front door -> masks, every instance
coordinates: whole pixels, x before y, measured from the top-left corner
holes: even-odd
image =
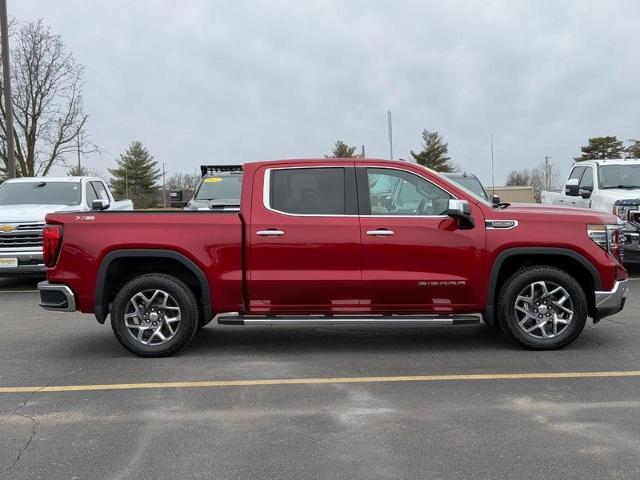
[[[361,281],[360,260],[360,240],[354,167],[350,164],[337,166],[281,167],[260,169],[254,176],[252,211],[247,236],[248,287],[249,309],[251,313],[346,312],[355,310],[359,303]]]
[[[485,235],[484,219],[479,208],[472,204],[472,214],[477,225],[471,230],[461,230],[456,220],[446,216],[449,200],[454,196],[422,176],[399,169],[358,167],[357,172],[360,209],[360,231],[362,242],[362,277],[363,285],[362,304],[371,311],[402,312],[426,312],[445,313],[454,310],[475,311],[482,295],[481,276]]]

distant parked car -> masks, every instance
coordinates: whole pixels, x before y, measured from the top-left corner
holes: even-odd
[[[28,177],[30,178],[9,179],[0,185],[0,275],[40,272],[45,271],[42,249],[42,230],[47,213],[69,211],[112,210],[133,210],[133,205],[130,200],[116,201],[105,182],[99,178],[93,177]]]
[[[184,210],[223,210],[238,211],[240,208],[240,201],[243,173],[241,165],[201,165],[202,179],[198,185],[194,197],[185,205]]]

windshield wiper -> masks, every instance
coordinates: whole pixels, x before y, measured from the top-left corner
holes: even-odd
[[[501,203],[496,203],[492,205],[494,209],[495,208],[504,209],[510,206],[511,204],[512,203],[504,202],[499,202]]]
[[[605,189],[611,189],[615,188],[622,189],[640,189],[640,186],[636,185],[618,185],[614,186],[606,186],[602,188]]]

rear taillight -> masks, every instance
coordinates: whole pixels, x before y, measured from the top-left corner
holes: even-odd
[[[624,257],[624,246],[621,233],[622,228],[621,225],[587,225],[587,233],[590,238],[601,247],[613,255],[618,261],[622,262]]]
[[[62,226],[58,225],[45,225],[43,232],[43,256],[44,262],[47,267],[53,267],[56,263],[59,252],[62,242]]]

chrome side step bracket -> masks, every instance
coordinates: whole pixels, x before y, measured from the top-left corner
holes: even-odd
[[[426,324],[433,325],[464,325],[480,323],[481,314],[449,315],[272,315],[243,315],[236,313],[223,313],[216,316],[217,323],[223,325],[254,325],[258,326],[295,325],[319,326],[338,325],[422,325]]]

